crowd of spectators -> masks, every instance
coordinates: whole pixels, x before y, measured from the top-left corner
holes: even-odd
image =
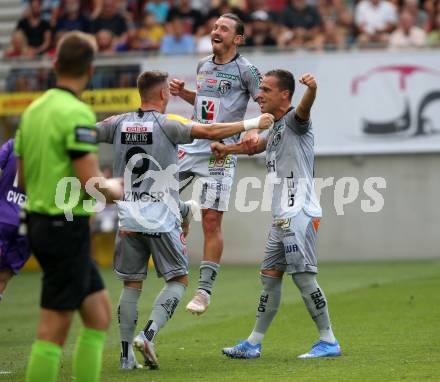
[[[409,47],[440,46],[440,0],[357,0],[280,0],[168,0],[135,1],[131,0],[23,0],[25,7],[24,13],[11,37],[10,45],[4,53],[4,57],[33,57],[37,55],[53,55],[56,43],[66,31],[79,30],[93,33],[96,37],[100,54],[113,56],[116,52],[139,51],[158,51],[163,54],[210,53],[210,32],[217,17],[223,13],[232,12],[238,14],[246,24],[244,45],[251,47],[269,47],[322,50],[344,49],[354,46],[361,48],[368,47],[387,47],[397,49]]]

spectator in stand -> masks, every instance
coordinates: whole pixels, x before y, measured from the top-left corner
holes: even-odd
[[[423,9],[419,8],[418,0],[405,0],[404,3],[403,9],[411,13],[415,21],[415,25],[420,28],[425,28],[427,24],[428,20],[428,16],[427,14]]]
[[[397,29],[390,35],[389,44],[390,49],[401,49],[418,47],[422,47],[426,45],[426,35],[424,30],[420,28],[415,25],[415,19],[412,14],[408,10],[403,10],[399,18],[399,25]]]
[[[51,29],[49,23],[41,18],[41,9],[39,0],[32,0],[30,4],[30,9],[26,12],[27,16],[18,21],[17,29],[22,30],[26,37],[29,45],[29,55],[32,56],[44,53],[45,51],[49,49],[51,41]]]
[[[325,50],[343,49],[346,47],[347,43],[345,30],[341,28],[333,18],[330,17],[323,20],[323,37],[321,49],[327,49]]]
[[[128,27],[125,18],[120,14],[118,0],[104,0],[101,13],[96,19],[92,21],[91,28],[92,33],[96,33],[104,29],[112,32],[112,33],[116,38],[117,42],[121,43],[125,43],[126,41]]]
[[[96,35],[96,39],[98,47],[98,53],[101,55],[113,55],[114,53],[114,36],[112,32],[112,31],[105,29],[100,29]]]
[[[142,48],[141,41],[138,35],[138,31],[135,29],[129,29],[127,33],[127,37],[126,42],[116,44],[116,48],[115,49],[116,52],[125,52],[141,50]]]
[[[284,10],[281,16],[281,20],[286,30],[280,36],[278,43],[281,46],[287,46],[295,48],[299,48],[302,47],[311,49],[321,47],[323,39],[322,30],[322,21],[317,9],[311,6],[307,5],[305,0],[291,0],[289,5]]]
[[[427,37],[427,44],[432,47],[440,47],[440,11],[436,16],[433,26]]]
[[[440,1],[438,0],[425,0],[423,4],[423,9],[426,13],[428,17],[428,20],[426,25],[425,26],[425,31],[429,33],[434,27],[436,17],[439,12],[440,14]]]
[[[159,49],[161,40],[165,34],[165,28],[157,22],[153,13],[147,12],[144,17],[142,27],[138,31],[138,35],[142,49],[153,50]]]
[[[190,34],[194,35],[203,24],[202,14],[198,11],[192,8],[190,0],[180,0],[177,5],[174,6],[169,10],[167,20],[168,22],[176,17],[181,18],[184,24],[184,32]]]
[[[90,21],[86,16],[81,13],[81,7],[80,0],[65,0],[62,14],[57,23],[55,28],[56,32],[61,31],[70,31],[77,30],[85,32],[90,32]]]
[[[268,13],[272,21],[277,21],[280,13],[284,10],[287,5],[287,0],[274,0],[270,1],[266,0],[249,0],[247,9],[249,14],[251,14],[256,11],[262,10]]]
[[[11,41],[9,46],[4,53],[4,57],[10,58],[25,57],[29,56],[29,49],[26,37],[22,30],[15,30],[11,37]]]
[[[157,22],[160,24],[164,24],[167,20],[169,9],[169,5],[168,1],[158,0],[152,0],[147,2],[144,9],[147,12],[153,13]]]
[[[161,42],[160,52],[167,55],[180,54],[189,54],[195,52],[195,40],[193,36],[189,34],[184,34],[184,26],[183,22],[178,16],[169,21],[169,25],[170,33],[164,36]]]
[[[276,40],[271,36],[272,28],[272,23],[269,15],[266,11],[262,10],[258,10],[253,12],[250,16],[251,22],[251,27],[249,35],[246,39],[245,44],[246,46],[259,47],[276,46],[277,44]]]
[[[60,0],[40,0],[41,14],[42,19],[48,22],[51,27],[55,27],[60,11]],[[27,16],[28,8],[32,1],[30,0],[25,0],[21,2],[23,2],[26,4],[27,8],[25,12],[25,17]]]
[[[214,8],[208,13],[207,18],[215,17],[219,17],[224,14],[228,13],[232,13],[237,15],[243,22],[248,22],[249,20],[247,14],[242,11],[239,7],[233,6],[230,4],[228,0],[220,0],[219,4],[218,6]]]
[[[324,38],[323,42],[326,49],[335,49],[333,48],[341,49],[345,47],[350,40],[353,30],[353,18],[351,13],[345,5],[344,0],[319,0],[318,5],[318,10],[320,15],[323,20],[323,28]]]
[[[218,18],[215,16],[209,18],[206,22],[199,30],[197,37],[196,45],[196,49],[197,53],[210,54],[212,53],[211,30],[212,31],[215,23]]]
[[[355,11],[355,23],[359,32],[358,41],[360,46],[364,47],[372,43],[379,43],[383,44],[388,43],[389,35],[395,27],[397,20],[397,14],[395,6],[386,0],[361,0],[357,5]]]

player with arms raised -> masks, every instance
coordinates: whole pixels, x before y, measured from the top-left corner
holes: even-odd
[[[170,95],[167,73],[158,71],[148,71],[141,74],[138,79],[138,88],[141,99],[141,106],[137,111],[114,116],[98,124],[98,141],[112,144],[115,152],[114,171],[115,176],[124,176],[124,200],[118,202],[119,228],[115,246],[114,271],[124,284],[120,298],[118,310],[121,341],[121,369],[138,369],[132,346],[132,341],[144,358],[146,367],[157,369],[159,365],[155,352],[154,342],[158,333],[172,316],[181,299],[188,282],[188,263],[184,236],[180,226],[178,167],[178,144],[190,143],[196,138],[219,139],[228,137],[254,127],[268,128],[273,123],[273,116],[268,114],[243,122],[202,124],[171,114],[165,114]],[[138,312],[137,307],[143,284],[147,276],[148,262],[151,255],[158,275],[164,278],[165,286],[157,296],[150,315],[143,330],[134,338]],[[128,176],[124,175],[128,168]]]
[[[310,111],[316,96],[317,85],[314,77],[309,74],[302,76],[300,82],[308,87],[296,109],[290,105],[295,88],[294,76],[286,70],[272,70],[265,74],[260,87],[259,100],[261,111],[273,114],[276,122],[266,137],[260,136],[254,147],[244,144],[224,145],[220,143],[212,143],[212,149],[219,158],[229,154],[250,153],[266,151],[266,166],[269,174],[268,178],[274,185],[272,200],[273,222],[266,245],[265,257],[261,266],[261,280],[264,287],[260,297],[254,329],[248,339],[233,347],[223,349],[223,353],[232,358],[258,358],[261,352],[261,343],[265,334],[278,310],[281,298],[282,276],[286,273],[292,275],[293,281],[299,289],[306,306],[319,331],[320,340],[314,344],[310,352],[303,354],[299,358],[314,358],[341,355],[340,347],[333,333],[330,322],[327,300],[316,280],[317,268],[317,260],[315,250],[316,237],[322,211],[314,191],[314,137],[310,117]]]
[[[244,36],[244,23],[234,14],[227,13],[223,15],[217,20],[211,33],[213,54],[201,60],[197,67],[197,91],[187,90],[183,81],[175,79],[170,83],[172,94],[180,97],[194,106],[193,120],[202,123],[227,122],[243,120],[250,96],[256,100],[261,77],[258,69],[237,52],[237,47],[242,43]],[[200,266],[200,275],[198,289],[194,297],[187,306],[188,311],[198,314],[203,313],[208,307],[214,282],[218,272],[223,248],[223,239],[221,229],[223,212],[227,211],[237,160],[235,155],[228,155],[224,161],[215,161],[210,149],[211,140],[198,139],[191,144],[180,146],[179,157],[180,180],[191,179],[195,176],[200,176],[203,184],[201,198],[204,245],[203,259]],[[224,140],[225,143],[236,143],[239,139],[239,134]],[[182,216],[188,215],[188,205],[182,205]],[[252,139],[253,133],[248,133],[244,140]]]

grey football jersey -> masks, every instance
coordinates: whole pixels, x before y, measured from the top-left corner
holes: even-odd
[[[179,201],[178,168],[178,144],[192,143],[191,132],[194,122],[173,114],[162,114],[156,111],[128,113],[111,117],[97,124],[98,142],[104,142],[113,144],[114,152],[113,176],[124,178],[124,195],[123,200],[117,202],[120,228],[131,231],[140,232],[168,232],[176,225],[176,219],[181,219],[178,207]]]
[[[193,116],[193,120],[203,124],[218,122],[231,122],[240,121],[244,118],[250,96],[255,100],[258,93],[261,80],[261,75],[257,68],[250,63],[247,59],[237,54],[231,62],[224,64],[215,64],[213,55],[206,57],[200,61],[197,67],[197,85]],[[210,145],[212,141],[204,139],[197,139],[190,145],[186,145],[182,148],[189,153],[207,153],[211,154]],[[235,143],[239,140],[239,135],[222,140],[226,143]]]
[[[322,217],[322,211],[314,190],[314,136],[310,119],[306,122],[299,122],[295,117],[295,112],[292,107],[280,120],[275,122],[267,137],[266,156],[266,166],[269,173],[268,180],[273,183],[272,210],[274,219],[283,219],[292,217],[302,210],[311,217]]]

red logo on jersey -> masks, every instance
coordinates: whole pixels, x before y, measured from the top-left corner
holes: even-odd
[[[212,101],[207,100],[203,100],[201,104],[201,116],[203,120],[212,121],[214,120],[215,108],[215,103]]]
[[[179,149],[178,152],[178,158],[179,160],[183,159],[186,154],[186,153],[183,149]]]

